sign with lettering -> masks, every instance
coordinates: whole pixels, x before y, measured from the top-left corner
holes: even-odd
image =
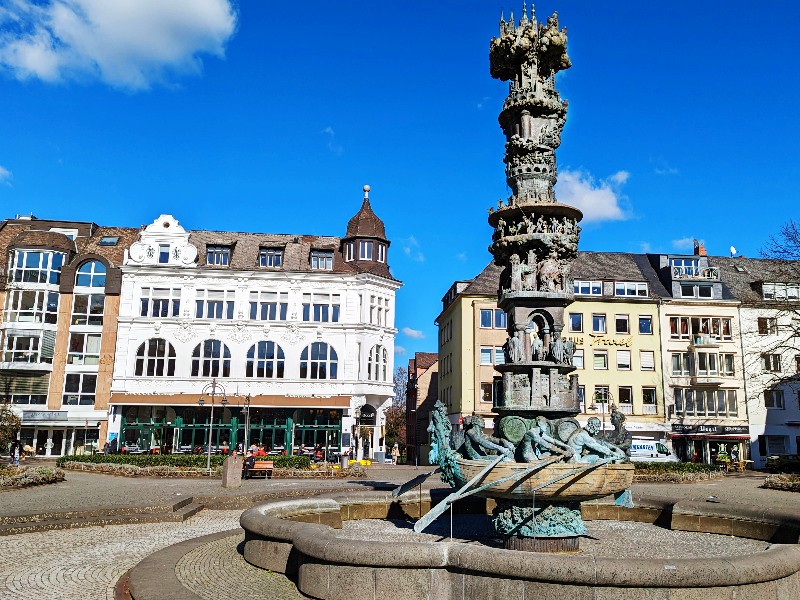
[[[23,411],[23,421],[67,421],[67,411]]]
[[[609,346],[632,347],[632,336],[618,337],[612,336],[608,336],[605,334],[589,334],[590,338],[589,347],[602,346]],[[571,339],[576,346],[582,346],[584,343],[584,337],[580,336],[581,337],[569,337],[565,339]]]
[[[725,425],[703,424],[693,425],[672,423],[672,431],[676,433],[689,434],[706,434],[729,435],[734,434],[745,435],[749,435],[749,426],[743,425]]]

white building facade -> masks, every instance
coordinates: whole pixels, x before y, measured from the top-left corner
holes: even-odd
[[[302,445],[338,451],[356,447],[365,456],[382,449],[383,412],[393,397],[395,291],[402,285],[389,274],[387,259],[388,240],[365,195],[364,206],[350,222],[345,238],[197,231],[188,233],[171,215],[163,215],[143,230],[124,261],[116,353],[111,392],[110,432],[119,434],[120,444],[174,452],[204,449],[211,433],[211,447],[262,444],[269,450],[295,451]],[[211,381],[215,381],[211,427]],[[356,430],[363,439],[356,442]]]

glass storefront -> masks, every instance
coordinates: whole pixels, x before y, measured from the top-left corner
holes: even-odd
[[[317,443],[324,448],[341,448],[341,409],[327,409],[251,408],[248,421],[246,409],[214,406],[211,441],[212,449],[224,447],[235,448],[238,443],[264,445],[267,450],[283,450],[292,445],[297,448],[302,444],[312,449]],[[211,408],[207,405],[202,407],[123,406],[120,434],[120,449],[125,448],[129,451],[200,453],[207,449]],[[249,431],[244,432],[249,423]]]

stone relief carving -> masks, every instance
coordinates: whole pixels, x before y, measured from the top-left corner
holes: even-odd
[[[282,334],[281,338],[291,345],[296,345],[301,342],[303,336],[298,325],[295,323],[290,323]]]
[[[198,335],[194,328],[194,325],[192,321],[188,319],[184,319],[179,322],[174,334],[176,339],[184,343],[189,341]]]
[[[228,337],[233,341],[239,343],[250,340],[251,338],[251,334],[247,327],[247,322],[241,320],[234,322],[233,328]]]

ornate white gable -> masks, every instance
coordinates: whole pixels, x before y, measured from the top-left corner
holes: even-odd
[[[140,233],[138,241],[134,243],[126,253],[124,265],[160,265],[186,267],[196,267],[195,263],[198,253],[197,247],[189,243],[189,234],[172,215],[161,215]]]

